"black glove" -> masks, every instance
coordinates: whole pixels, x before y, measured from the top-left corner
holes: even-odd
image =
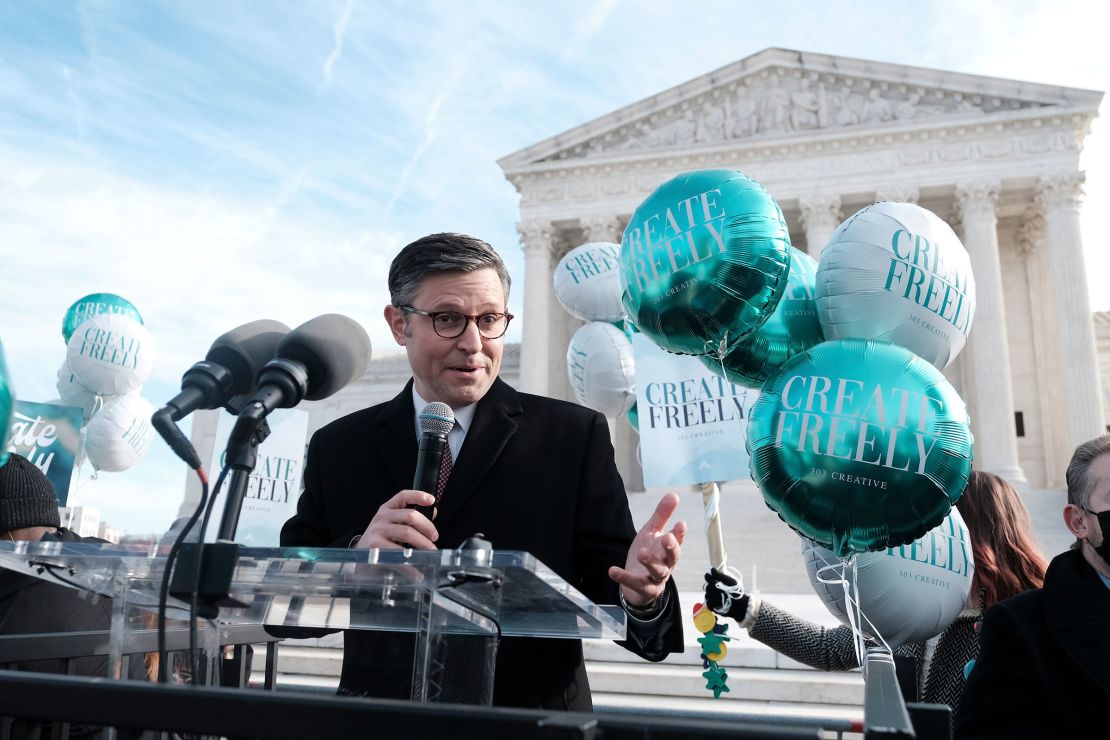
[[[704,590],[706,606],[716,614],[729,617],[739,622],[745,618],[750,598],[744,591],[742,585],[733,577],[712,567],[705,576],[705,585]]]

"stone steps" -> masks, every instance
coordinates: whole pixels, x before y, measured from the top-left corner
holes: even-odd
[[[819,673],[807,670],[726,668],[728,676],[729,697],[747,700],[771,702],[863,706],[863,681],[859,673]],[[632,668],[628,664],[588,663],[587,668],[591,686],[595,691],[653,696],[667,696],[692,698],[711,697],[711,693],[706,689],[701,666],[674,666],[666,664],[656,664],[646,669]]]
[[[742,723],[782,725],[799,725],[822,729],[822,736],[842,740],[849,738],[863,738],[863,714],[860,708],[826,705],[788,704],[742,700],[723,695],[721,700],[713,700],[710,694],[700,699],[677,697],[611,694],[594,690],[593,697],[595,711],[607,713],[649,715],[706,720],[719,720],[737,724]]]
[[[590,640],[582,642],[597,711],[664,715],[674,717],[727,718],[731,721],[786,724],[792,722],[836,732],[857,732],[862,721],[863,681],[860,672],[832,673],[813,670],[781,655],[749,637],[745,631],[732,627],[723,667],[727,670],[729,691],[716,701],[705,687],[696,630],[685,624],[685,652],[671,655],[660,663],[650,663],[610,641]],[[289,690],[335,692],[342,663],[342,635],[334,634],[318,639],[283,641],[279,649],[277,687]],[[812,622],[829,625],[837,623],[814,595],[777,595],[764,598]],[[256,660],[252,683],[262,685],[262,661]],[[692,604],[699,594],[680,593],[682,604]]]
[[[742,634],[723,662],[728,674],[729,691],[716,701],[706,689],[695,644],[657,664],[648,662],[610,642],[586,641],[583,645],[597,712],[646,713],[676,717],[727,718],[731,721],[782,724],[793,722],[830,731],[857,732],[862,720],[863,680],[859,672],[829,673],[801,667]],[[284,641],[279,651],[279,672],[276,680],[278,689],[331,693],[336,691],[343,653],[335,635],[321,640]],[[263,677],[260,669],[252,675],[252,684],[261,685]]]

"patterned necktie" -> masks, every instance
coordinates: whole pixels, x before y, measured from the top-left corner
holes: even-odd
[[[453,458],[449,444],[448,444],[441,459],[439,474],[436,487],[435,496],[436,504],[440,500],[446,487],[449,477],[453,467]]]

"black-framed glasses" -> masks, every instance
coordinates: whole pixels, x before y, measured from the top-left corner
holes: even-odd
[[[513,315],[506,312],[492,312],[475,315],[468,315],[454,311],[443,311],[431,312],[418,309],[407,305],[396,307],[405,312],[427,317],[431,319],[433,329],[438,336],[447,339],[453,339],[462,335],[465,331],[469,322],[473,321],[477,327],[481,337],[489,340],[501,338],[506,332]]]

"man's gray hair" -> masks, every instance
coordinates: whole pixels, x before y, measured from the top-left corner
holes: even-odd
[[[511,285],[511,280],[503,261],[488,243],[477,238],[455,233],[438,233],[423,237],[404,247],[393,260],[388,275],[388,286],[392,305],[400,307],[411,304],[421,287],[423,279],[430,274],[456,272],[470,272],[487,268],[495,270],[502,284],[507,302]]]
[[[1066,471],[1066,479],[1068,494],[1068,503],[1089,510],[1090,503],[1095,481],[1090,471],[1090,465],[1097,458],[1104,454],[1110,454],[1110,433],[1091,440],[1077,447]]]

